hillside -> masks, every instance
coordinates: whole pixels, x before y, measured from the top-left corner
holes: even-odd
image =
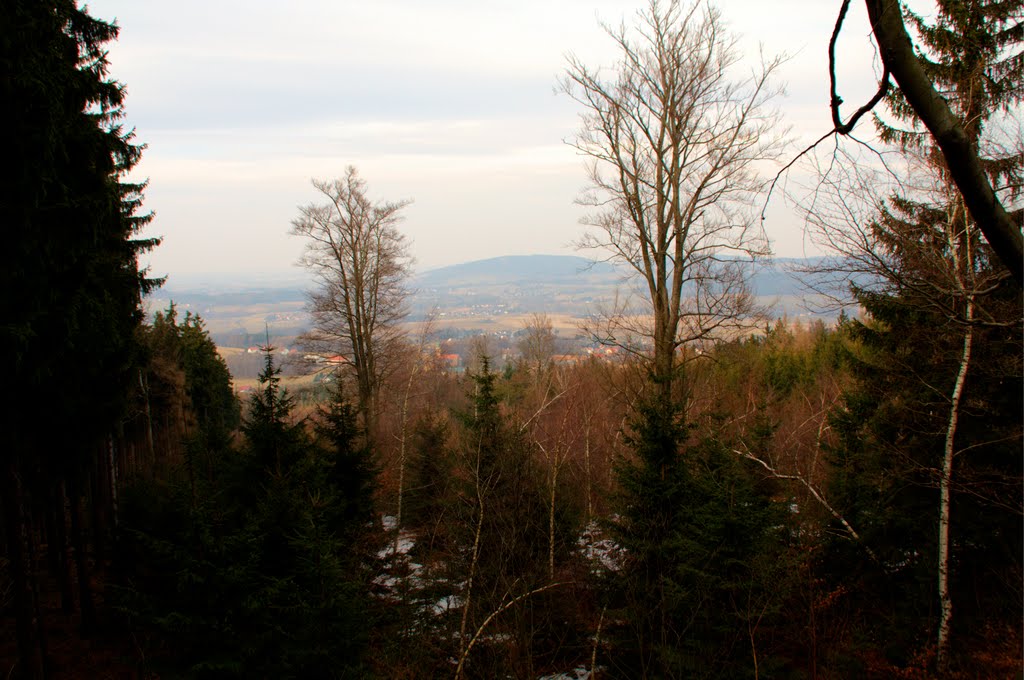
[[[627,293],[633,284],[623,271],[610,264],[575,256],[536,255],[499,257],[447,266],[419,273],[410,281],[410,320],[417,320],[436,309],[441,322],[465,330],[489,328],[502,321],[540,312],[574,319],[584,316],[602,302]],[[243,346],[257,343],[269,330],[271,337],[294,336],[309,323],[305,308],[305,287],[310,284],[300,271],[285,275],[247,274],[174,277],[147,301],[150,312],[165,308],[173,300],[181,313],[189,311],[201,314],[220,345]],[[778,315],[807,316],[801,283],[787,270],[811,260],[784,259],[755,265],[752,281],[756,295]]]
[[[561,281],[578,282],[582,280],[602,280],[617,276],[616,270],[612,265],[575,256],[543,255],[506,256],[468,262],[434,269],[418,274],[415,278],[417,287],[435,287],[492,284],[529,284],[541,281],[551,283]]]

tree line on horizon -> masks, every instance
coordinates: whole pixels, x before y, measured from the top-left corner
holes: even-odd
[[[0,39],[4,92],[18,173],[2,190],[4,223],[11,225],[2,336],[19,405],[5,411],[0,572],[4,674],[33,680],[86,673],[148,677],[387,677],[838,678],[1015,677],[1021,667],[1024,560],[1024,335],[1019,254],[1023,151],[1013,131],[1021,100],[1021,17],[1012,3],[938,0],[933,17],[918,16],[894,0],[865,0],[884,65],[877,95],[845,122],[832,81],[836,144],[869,111],[891,162],[883,169],[836,150],[804,209],[810,234],[836,254],[803,272],[809,287],[854,301],[863,312],[830,325],[769,322],[750,290],[746,263],[768,256],[758,211],[770,181],[762,169],[793,157],[779,126],[772,56],[745,71],[721,13],[708,3],[652,0],[632,21],[603,27],[621,56],[609,70],[570,57],[558,89],[581,106],[580,132],[571,142],[588,161],[588,234],[583,243],[633,272],[640,293],[595,310],[583,330],[618,358],[558,364],[552,323],[538,314],[518,334],[516,358],[498,369],[484,336],[474,340],[466,372],[451,372],[435,349],[429,323],[416,336],[402,330],[411,260],[400,227],[405,201],[374,201],[356,168],[315,185],[319,201],[300,207],[291,231],[307,245],[303,261],[315,279],[302,354],[346,357],[314,394],[289,394],[267,337],[258,387],[242,401],[201,317],[169,307],[144,320],[140,302],[156,285],[136,260],[159,241],[143,238],[142,185],[125,181],[142,152],[123,122],[123,86],[109,78],[105,46],[119,30],[69,1],[10,2]],[[842,1],[832,40],[841,32],[850,0]],[[918,53],[901,53],[912,33]]]

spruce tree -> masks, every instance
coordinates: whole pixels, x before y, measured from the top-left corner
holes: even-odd
[[[137,256],[158,242],[135,237],[152,215],[140,214],[143,185],[125,182],[124,177],[139,161],[142,150],[122,124],[125,88],[109,78],[105,44],[117,37],[118,27],[89,16],[72,1],[6,3],[0,58],[5,73],[18,75],[2,79],[2,100],[20,104],[6,109],[9,156],[17,172],[2,188],[2,218],[9,235],[0,280],[4,290],[19,292],[4,297],[2,343],[6,354],[14,359],[12,377],[24,404],[37,404],[45,397],[50,415],[58,411],[66,429],[91,435],[105,432],[123,404],[129,373],[136,353],[133,335],[142,318],[139,298],[156,284],[137,267]],[[12,429],[18,439],[36,436],[27,413],[13,416]]]
[[[330,394],[328,403],[318,407],[316,433],[320,448],[317,454],[317,462],[323,469],[323,482],[331,500],[330,529],[345,541],[345,550],[352,555],[352,567],[357,569],[369,561],[364,544],[373,524],[375,513],[375,496],[378,486],[378,470],[373,453],[358,423],[358,409],[344,394],[339,384]]]
[[[995,585],[1020,569],[1020,515],[1005,508],[1020,508],[1021,462],[1011,450],[1019,447],[1021,432],[1021,290],[991,251],[952,182],[946,162],[898,90],[887,99],[889,118],[875,120],[883,140],[900,145],[914,168],[902,192],[886,201],[868,232],[871,259],[879,264],[875,283],[853,289],[870,320],[849,325],[862,344],[854,374],[859,378],[834,421],[841,438],[834,452],[833,499],[879,557],[880,564],[864,560],[855,547],[833,542],[831,574],[879,596],[864,597],[856,608],[864,629],[887,641],[887,659],[900,667],[934,644],[938,669],[946,670],[953,649],[950,640],[984,610],[977,603],[990,600],[989,613],[998,620],[1020,619],[1020,607],[1005,608],[1009,599]],[[941,0],[933,20],[907,13],[923,44],[922,62],[983,159],[983,166],[999,191],[1012,199],[1020,197],[1024,156],[1018,145],[1003,146],[1009,134],[1005,113],[1022,102],[1021,22],[1012,2]]]
[[[417,422],[413,428],[412,443],[413,454],[410,463],[409,475],[410,481],[406,496],[406,515],[409,519],[408,526],[417,530],[419,538],[416,547],[419,552],[426,554],[445,546],[444,519],[450,515],[452,500],[454,458],[448,442],[450,435],[448,421],[442,417],[428,415]]]
[[[122,124],[124,87],[109,78],[105,44],[117,37],[118,27],[92,17],[71,0],[5,0],[0,6],[4,19],[0,32],[0,98],[4,103],[4,148],[11,172],[0,188],[0,222],[5,226],[5,245],[0,266],[0,289],[7,291],[0,306],[0,350],[11,362],[5,378],[17,405],[4,411],[0,427],[4,433],[2,492],[17,603],[20,674],[36,678],[44,672],[42,647],[32,583],[32,518],[29,493],[41,503],[51,486],[65,479],[72,503],[73,527],[81,527],[80,509],[87,501],[81,472],[101,439],[110,435],[124,408],[128,382],[136,355],[134,332],[141,319],[140,297],[157,283],[146,278],[137,265],[138,254],[156,245],[156,240],[135,238],[150,217],[140,213],[143,185],[125,182],[125,175],[137,164],[142,150]],[[83,630],[91,628],[89,574],[80,573]],[[84,551],[80,531],[75,540]]]
[[[187,312],[182,324],[178,328],[181,350],[181,359],[186,379],[186,388],[197,422],[200,438],[204,447],[216,450],[225,447],[231,434],[240,424],[239,405],[231,386],[231,377],[225,361],[220,355],[205,326],[203,319],[199,315]]]
[[[192,677],[265,677],[298,678],[365,677],[363,656],[375,618],[368,593],[374,550],[367,540],[375,474],[355,425],[355,410],[340,397],[323,410],[316,443],[307,435],[307,424],[294,416],[291,397],[281,388],[278,369],[268,348],[258,388],[251,399],[242,429],[245,439],[239,451],[222,452],[209,478],[199,477],[193,487],[185,483],[144,487],[145,495],[134,494],[125,548],[128,577],[122,607],[145,642],[155,670]]]
[[[616,501],[617,513],[608,527],[622,553],[621,563],[606,573],[602,584],[611,623],[607,632],[611,648],[605,661],[615,677],[731,678],[748,676],[771,667],[771,656],[762,651],[759,659],[754,629],[769,630],[777,620],[784,598],[788,535],[785,506],[772,500],[774,488],[729,449],[730,442],[719,424],[712,422],[687,429],[672,404],[659,401],[643,403],[638,412],[628,439],[636,458],[621,461],[617,469],[620,488]]]
[[[859,346],[852,359],[856,382],[844,395],[842,408],[831,417],[838,440],[829,453],[833,471],[829,498],[879,558],[879,563],[867,558],[861,546],[848,540],[843,531],[829,532],[823,574],[832,588],[850,592],[849,605],[860,639],[884,640],[884,657],[895,669],[906,666],[934,644],[938,614],[937,590],[939,475],[950,408],[949,398],[958,370],[962,337],[944,316],[922,306],[906,295],[860,294],[860,300],[871,316],[868,322],[850,321],[849,327]],[[952,657],[969,651],[971,634],[983,627],[1020,619],[1020,601],[1011,586],[1020,572],[1024,530],[1020,515],[1022,467],[1019,446],[1024,408],[1020,331],[997,326],[977,331],[956,434],[956,463],[952,503],[950,561],[950,587],[957,613],[953,620]],[[878,650],[854,645],[846,651],[862,658]],[[851,657],[841,657],[836,663],[854,668]],[[1016,305],[1016,300],[1001,300],[1002,305]]]
[[[463,429],[460,456],[465,467],[457,488],[461,498],[453,531],[454,545],[462,551],[452,562],[453,579],[463,582],[459,653],[487,618],[508,602],[522,595],[522,602],[488,624],[488,633],[507,632],[511,643],[485,649],[483,645],[476,646],[470,664],[476,674],[487,677],[508,674],[526,677],[538,656],[545,654],[544,637],[552,621],[542,605],[546,600],[527,595],[549,582],[547,570],[548,518],[543,478],[519,429],[502,412],[496,384],[498,376],[491,371],[489,359],[484,356],[479,374],[473,375],[469,411],[458,415]],[[560,546],[565,550],[567,526],[559,526]]]

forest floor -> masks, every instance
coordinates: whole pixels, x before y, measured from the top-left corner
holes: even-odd
[[[56,580],[45,570],[45,557],[41,556],[39,562],[38,581],[40,612],[52,680],[150,680],[159,676],[150,673],[140,674],[140,652],[131,639],[113,620],[112,613],[106,603],[100,578],[94,584],[95,600],[98,622],[97,631],[84,638],[80,632],[80,618],[77,612],[67,613],[62,610],[60,590]],[[4,607],[0,622],[0,677],[6,678],[17,677],[18,656],[16,626],[13,606]]]

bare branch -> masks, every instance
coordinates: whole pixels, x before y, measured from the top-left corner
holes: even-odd
[[[372,202],[366,195],[366,185],[353,166],[349,166],[343,178],[331,181],[314,180],[313,185],[327,202],[300,207],[300,217],[293,221],[292,234],[308,239],[300,263],[312,273],[320,288],[309,293],[309,307],[314,325],[300,340],[307,352],[315,353],[335,366],[350,366],[355,373],[359,409],[367,436],[373,436],[378,388],[390,368],[388,361],[403,336],[398,324],[405,316],[406,283],[412,265],[405,239],[397,228],[403,210],[410,202]]]
[[[661,389],[669,390],[677,367],[676,350],[685,342],[712,340],[717,332],[747,314],[750,300],[736,258],[748,261],[767,253],[767,245],[751,207],[763,184],[755,168],[760,162],[777,160],[785,145],[783,136],[774,130],[779,116],[770,103],[780,90],[770,82],[781,59],[764,59],[747,78],[731,78],[739,58],[735,40],[726,33],[718,11],[703,2],[651,1],[633,27],[603,27],[619,48],[620,59],[611,72],[593,70],[571,56],[560,89],[583,106],[581,130],[571,145],[589,159],[590,188],[577,201],[597,211],[584,220],[592,229],[579,246],[603,250],[635,271],[644,302],[642,311],[622,305],[599,324],[600,340],[650,358]]]
[[[480,625],[460,655],[456,670],[454,677],[458,680],[463,677],[465,663],[473,647],[492,620],[515,605],[519,602],[529,597],[554,588],[569,584],[569,582],[557,582],[542,586],[521,594],[503,603],[488,615]]]

